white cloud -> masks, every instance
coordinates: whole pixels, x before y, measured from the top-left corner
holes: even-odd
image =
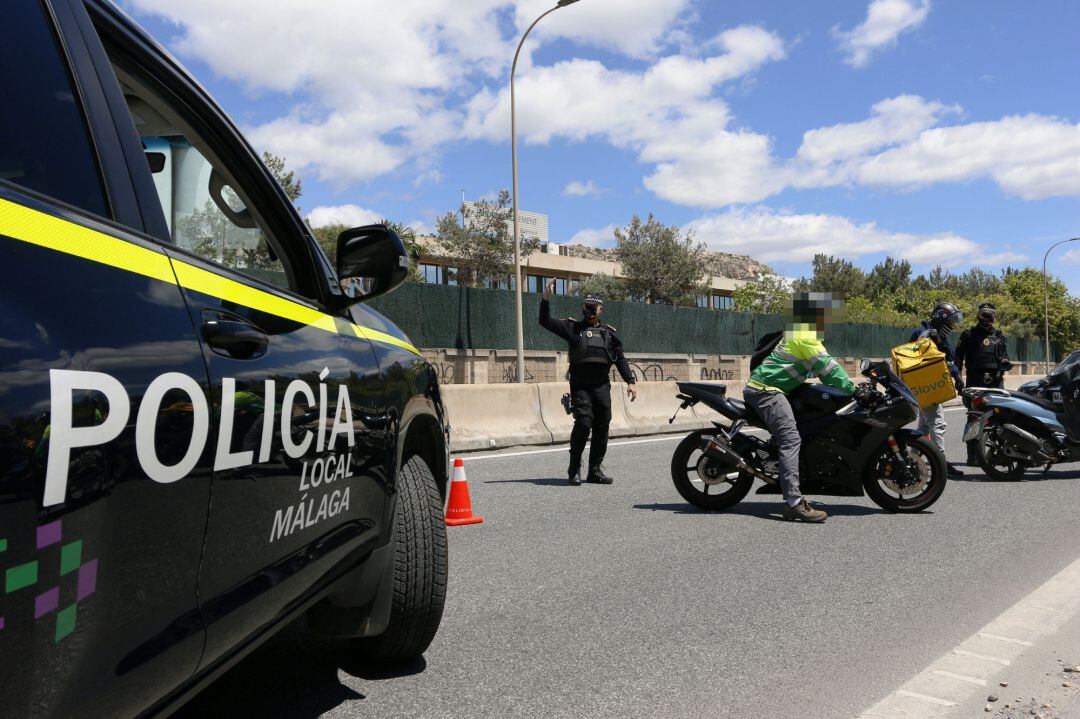
[[[457,137],[463,118],[461,103],[488,83],[502,88],[521,30],[550,4],[545,0],[404,0],[388,3],[377,0],[323,0],[307,3],[267,3],[262,0],[184,0],[127,0],[135,12],[163,17],[179,30],[173,46],[182,57],[199,59],[250,93],[272,92],[287,95],[291,108],[285,115],[247,129],[253,144],[285,157],[292,168],[342,187],[390,173],[416,161],[421,172],[429,169],[441,146]],[[548,17],[524,49],[519,73],[531,67],[531,53],[547,41],[563,38],[638,58],[650,57],[666,45],[667,37],[684,18],[692,0],[652,0],[642,3],[621,3],[617,13],[601,2],[575,4]]]
[[[923,131],[938,124],[945,115],[960,112],[959,105],[948,106],[911,95],[903,95],[880,101],[871,107],[871,118],[859,122],[839,124],[806,132],[797,154],[799,161],[817,165],[824,165],[864,155],[882,148],[913,140]]]
[[[684,204],[710,206],[761,200],[779,189],[776,182],[761,182],[773,167],[769,137],[733,127],[727,105],[712,95],[720,85],[750,74],[766,64],[786,57],[781,38],[759,27],[743,26],[722,32],[713,43],[721,52],[710,57],[666,56],[640,72],[611,69],[596,61],[573,60],[525,72],[518,81],[519,137],[530,143],[546,143],[555,138],[577,141],[600,138],[618,147],[637,151],[640,161],[657,166],[654,173],[645,179],[645,185],[659,196]],[[465,134],[468,139],[504,140],[509,134],[509,98],[506,90],[496,94],[482,91],[469,102]]]
[[[847,56],[845,62],[857,68],[865,66],[869,61],[873,53],[890,46],[894,45],[899,35],[921,25],[928,15],[930,8],[930,0],[874,0],[868,5],[866,20],[849,31],[833,30]]]
[[[959,182],[984,177],[990,177],[1006,192],[1029,200],[1080,194],[1080,126],[1055,118],[1037,115],[1007,117],[997,120],[926,130],[910,142],[865,159],[855,172],[855,180],[862,184],[885,186],[915,186],[941,182]]]
[[[620,226],[613,224],[599,228],[583,229],[574,234],[567,244],[577,244],[595,247],[611,247],[615,245],[614,231]]]
[[[338,224],[353,227],[374,224],[383,219],[383,215],[370,209],[362,208],[354,204],[345,204],[337,206],[320,206],[313,209],[307,216],[309,223],[314,227],[321,227]]]
[[[560,37],[581,43],[600,47],[633,57],[642,58],[653,56],[659,51],[672,26],[691,5],[691,0],[649,0],[645,2],[620,2],[616,10],[612,3],[598,0],[587,0],[552,14],[541,23],[534,32],[539,39]],[[516,22],[519,35],[543,12],[553,6],[552,0],[523,0],[516,7]]]
[[[804,134],[803,142],[794,159],[762,171],[762,178],[785,187],[809,188],[845,185],[908,189],[939,183],[953,183],[984,179],[992,180],[1006,193],[1029,200],[1080,195],[1080,126],[1058,118],[1032,114],[949,126],[938,126],[944,118],[961,113],[959,106],[932,102],[916,96],[899,96],[874,104],[870,119],[811,130]]]
[[[599,197],[603,191],[592,179],[584,182],[574,180],[567,184],[563,190],[563,195],[570,197]]]
[[[819,253],[853,259],[868,255],[885,253],[908,260],[917,265],[964,266],[976,261],[981,265],[1005,264],[1022,260],[1022,256],[1009,253],[987,256],[983,245],[954,233],[917,234],[885,230],[873,222],[859,223],[845,217],[825,214],[795,214],[778,212],[762,207],[734,210],[701,218],[687,225],[712,250],[748,254],[763,261],[809,262]]]

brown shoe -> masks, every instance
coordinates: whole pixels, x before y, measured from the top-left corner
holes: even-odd
[[[815,509],[804,499],[798,505],[792,506],[785,504],[783,512],[783,519],[790,521],[799,521],[815,523],[823,522],[828,517],[827,513],[821,510]]]

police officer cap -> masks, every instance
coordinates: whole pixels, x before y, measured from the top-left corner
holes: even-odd
[[[603,300],[601,296],[597,293],[589,293],[584,296],[583,303],[588,304],[603,305]]]
[[[979,305],[978,309],[981,313],[984,310],[996,311],[996,305],[991,302],[985,302]]]

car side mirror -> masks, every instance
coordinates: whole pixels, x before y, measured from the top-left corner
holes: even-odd
[[[368,300],[387,293],[399,286],[407,278],[410,266],[408,254],[401,239],[393,230],[384,225],[370,225],[344,230],[338,237],[336,269],[345,299],[345,306]]]

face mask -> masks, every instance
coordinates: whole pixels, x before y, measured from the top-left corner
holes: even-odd
[[[598,307],[594,305],[587,305],[583,307],[583,317],[588,320],[594,318],[598,315]]]

